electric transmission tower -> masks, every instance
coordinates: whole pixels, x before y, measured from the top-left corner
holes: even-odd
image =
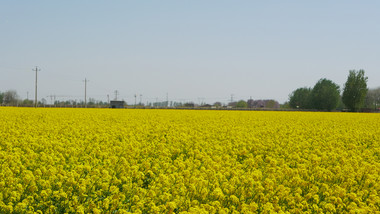
[[[117,101],[117,97],[119,93],[119,91],[117,90],[114,91],[115,95],[115,101]]]

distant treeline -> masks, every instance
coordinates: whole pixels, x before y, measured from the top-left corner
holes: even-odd
[[[235,101],[227,103],[216,102],[212,104],[204,103],[197,104],[193,102],[180,102],[170,101],[142,103],[129,104],[125,103],[124,108],[177,108],[218,109],[282,109],[305,110],[330,111],[362,111],[371,112],[380,110],[380,87],[375,89],[368,89],[367,86],[368,77],[365,76],[365,70],[350,70],[346,83],[341,92],[339,85],[330,80],[323,78],[316,83],[313,88],[307,87],[296,88],[289,96],[289,101],[282,104],[273,99],[257,100],[252,99]],[[73,107],[110,108],[110,102],[99,101],[89,97],[88,102],[73,100],[61,101],[52,96],[49,104],[45,98],[39,100],[37,106],[42,107]],[[4,106],[35,106],[34,101],[27,99],[21,100],[15,90],[9,90],[5,92],[0,92],[0,104]]]
[[[368,89],[367,86],[368,77],[365,76],[365,71],[363,70],[355,71],[357,70],[350,70],[346,83],[345,83],[342,92],[338,85],[332,81],[324,78],[318,81],[313,88],[307,87],[298,88],[289,95],[289,100],[288,104],[290,108],[297,109],[313,109],[323,111],[328,111],[337,110],[357,112],[358,111],[379,111],[380,95],[380,87],[375,89]]]

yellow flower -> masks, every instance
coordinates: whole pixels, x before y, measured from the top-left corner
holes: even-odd
[[[14,108],[0,107],[0,213],[20,212],[51,213],[63,212],[94,213],[252,213],[329,213],[374,213],[378,212],[380,185],[380,166],[377,159],[380,149],[379,114],[367,114],[300,112],[218,111],[189,111],[124,109],[116,111],[108,109],[72,109]]]

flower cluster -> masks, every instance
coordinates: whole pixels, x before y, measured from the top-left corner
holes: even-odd
[[[56,109],[0,108],[0,213],[218,213],[373,213],[380,212],[380,115],[376,114],[327,113],[210,111],[164,110],[86,109]]]

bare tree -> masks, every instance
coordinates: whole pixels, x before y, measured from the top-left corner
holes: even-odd
[[[379,87],[375,89],[369,89],[365,99],[365,106],[368,108],[376,109],[380,107],[380,87]]]
[[[9,90],[3,93],[3,103],[9,105],[13,105],[17,104],[19,97],[16,91],[14,90]]]

